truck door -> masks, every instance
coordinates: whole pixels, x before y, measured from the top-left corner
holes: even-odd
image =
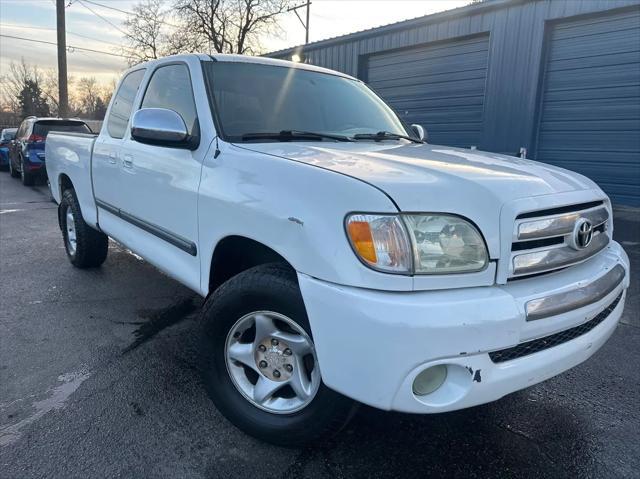
[[[197,214],[198,192],[202,162],[210,145],[201,140],[196,150],[178,147],[171,147],[140,143],[126,136],[121,154],[122,164],[122,181],[118,190],[122,198],[122,216],[138,229],[138,233],[128,245],[133,249],[173,276],[197,290],[200,286],[200,260],[197,246],[198,230]],[[200,136],[198,116],[189,68],[183,61],[159,65],[151,74],[140,103],[140,108],[164,108],[177,112],[183,119],[191,136]]]
[[[117,210],[123,206],[123,196],[121,191],[122,163],[121,152],[122,144],[129,135],[129,121],[136,96],[145,73],[145,68],[129,72],[121,81],[110,108],[103,128],[95,143],[92,158],[92,178],[95,198],[98,209],[98,221],[102,229],[109,234],[117,238],[122,225]]]

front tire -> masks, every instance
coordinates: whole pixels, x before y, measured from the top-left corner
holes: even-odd
[[[337,432],[347,423],[355,409],[356,403],[328,388],[322,383],[308,320],[295,273],[284,265],[269,264],[255,267],[237,275],[223,285],[207,299],[202,314],[202,370],[204,383],[212,400],[225,417],[241,430],[264,441],[283,446],[299,446],[317,442]]]
[[[92,228],[84,222],[74,190],[68,189],[64,191],[59,208],[60,225],[62,230],[65,248],[68,257],[71,263],[76,267],[81,269],[99,267],[105,261],[108,251],[108,237],[104,234]]]

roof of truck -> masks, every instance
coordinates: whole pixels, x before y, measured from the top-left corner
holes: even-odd
[[[356,80],[355,78],[340,72],[313,65],[272,58],[233,54],[210,54],[195,53],[193,54],[182,54],[169,56],[139,64],[131,68],[132,70],[142,67],[151,67],[156,64],[174,61],[186,60],[196,58],[201,61],[215,61],[226,62],[251,63],[294,68],[334,75]]]

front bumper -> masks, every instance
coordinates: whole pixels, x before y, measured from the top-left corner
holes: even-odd
[[[586,262],[554,273],[495,286],[419,292],[387,292],[355,288],[327,283],[299,273],[299,281],[310,322],[323,380],[327,386],[354,399],[380,409],[419,413],[433,413],[459,409],[489,402],[552,377],[585,361],[601,347],[614,331],[624,308],[625,292],[629,284],[629,260],[619,244],[612,242],[607,248]],[[526,304],[533,300],[582,289],[617,266],[621,265],[626,273],[622,282],[599,300],[574,310],[536,320],[526,321]],[[601,322],[587,332],[560,344],[511,360],[495,363],[488,354],[571,329],[593,319],[615,301],[620,295],[620,300]],[[411,386],[418,373],[438,363],[447,365],[447,378],[441,387],[427,396],[415,396]]]

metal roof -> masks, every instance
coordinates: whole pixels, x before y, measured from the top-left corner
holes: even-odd
[[[308,49],[319,48],[338,43],[374,36],[412,27],[426,23],[434,23],[476,13],[480,11],[487,11],[499,8],[504,8],[515,4],[528,2],[532,0],[485,0],[483,1],[456,8],[393,23],[386,25],[371,28],[356,32],[317,41],[304,45],[300,45],[267,53],[263,56],[280,56]]]

